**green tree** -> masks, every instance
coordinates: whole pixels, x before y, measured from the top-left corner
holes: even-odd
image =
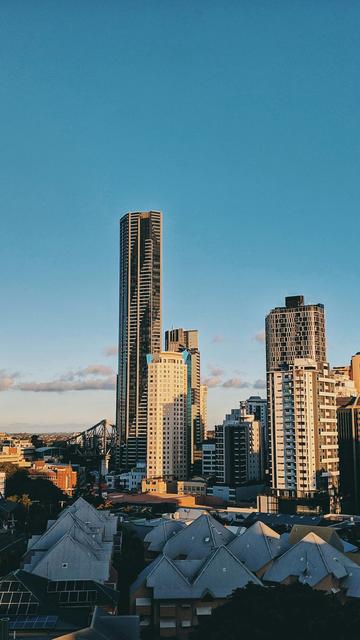
[[[26,469],[18,469],[8,480],[6,486],[6,497],[15,501],[19,504],[18,522],[19,528],[24,528],[30,533],[40,533],[45,529],[47,520],[56,516],[59,512],[62,505],[68,501],[68,497],[52,483],[46,479],[42,478],[31,479]]]
[[[7,480],[8,479],[14,475],[18,470],[18,466],[14,464],[7,462],[4,462],[0,463],[0,471],[5,472],[6,476]]]

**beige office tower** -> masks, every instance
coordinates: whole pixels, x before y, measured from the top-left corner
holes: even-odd
[[[121,467],[130,469],[138,462],[145,462],[147,455],[147,356],[161,351],[161,264],[162,242],[162,213],[154,211],[126,213],[120,221],[120,280],[119,295],[120,301],[119,324],[119,361],[118,365],[116,421],[121,447]]]
[[[357,394],[360,394],[360,352],[351,357],[350,375],[351,379],[353,380],[356,388]]]
[[[191,396],[191,411],[189,407],[189,416],[190,448],[190,461],[192,465],[197,461],[201,459],[201,446],[204,439],[204,426],[201,419],[201,385],[199,339],[199,335],[197,330],[185,330],[181,328],[169,330],[165,332],[165,350],[175,352],[187,351],[190,359],[189,365]]]
[[[268,372],[268,399],[272,425],[272,433],[270,454],[272,487],[281,490],[293,490],[301,494],[323,490],[333,494],[337,493],[339,470],[336,408],[335,380],[330,374],[328,364],[318,365],[313,359],[295,359],[294,363],[289,365],[287,369]]]
[[[325,317],[323,304],[305,305],[303,296],[293,296],[285,298],[285,307],[278,307],[273,309],[266,318],[266,371],[277,370],[284,364],[292,364],[296,358],[310,358],[319,363],[326,362]]]
[[[162,352],[148,357],[148,403],[147,426],[147,478],[186,479],[188,475],[188,436],[187,413],[187,387],[188,367],[186,363],[187,352]]]

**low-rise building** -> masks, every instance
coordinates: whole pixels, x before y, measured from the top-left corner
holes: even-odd
[[[207,495],[206,494],[207,483],[202,479],[194,478],[189,480],[183,481],[177,481],[177,495],[186,495],[203,496]]]
[[[241,588],[250,583],[267,587],[277,584],[287,585],[297,582],[328,593],[339,593],[341,598],[360,598],[360,570],[357,547],[340,538],[332,528],[319,525],[319,519],[300,516],[286,516],[286,522],[297,522],[290,533],[278,533],[263,522],[254,520],[262,514],[251,514],[240,527],[225,527],[208,514],[202,514],[191,523],[175,528],[174,524],[164,525],[160,522],[145,536],[147,551],[153,545],[153,555],[159,554],[139,575],[131,589],[131,611],[140,616],[142,626],[152,625],[161,637],[186,637],[199,623],[201,617],[211,615],[214,608],[224,603],[237,588]],[[279,526],[283,527],[282,517],[278,516]]]
[[[261,585],[260,580],[245,567],[225,546],[213,547],[209,546],[210,554],[204,558],[190,560],[181,558],[172,559],[165,555],[160,556],[141,572],[131,589],[131,611],[140,616],[140,626],[153,625],[161,637],[186,637],[198,623],[201,617],[211,615],[213,609],[225,602],[235,589],[242,588],[251,583]],[[184,533],[181,531],[174,539]]]
[[[56,630],[63,633],[85,627],[93,610],[96,605],[104,607],[105,611],[114,614],[117,610],[119,595],[116,590],[117,574],[112,564],[114,540],[117,530],[117,517],[106,511],[97,510],[80,497],[77,501],[62,511],[56,520],[49,521],[46,531],[42,534],[33,536],[28,540],[28,548],[23,560],[22,568],[0,579],[0,617],[9,617],[10,629],[34,632],[54,637]],[[43,626],[45,617],[50,626]],[[40,617],[43,624],[39,627]]]
[[[36,460],[29,471],[30,477],[34,479],[41,478],[48,480],[66,494],[72,497],[76,491],[78,483],[78,472],[73,468],[71,464],[65,464],[45,462],[44,460]]]
[[[93,580],[99,583],[115,587],[116,577],[112,564],[112,559],[114,539],[117,529],[117,517],[106,511],[99,511],[80,497],[76,502],[63,510],[55,521],[49,521],[47,530],[41,536],[33,536],[29,539],[27,553],[23,562],[23,568],[26,572],[52,580],[53,582],[79,580]]]
[[[146,464],[139,462],[136,466],[129,471],[119,474],[119,484],[121,489],[130,491],[137,490],[141,489],[142,480],[146,478]]]
[[[31,463],[35,456],[35,448],[29,439],[20,438],[3,433],[4,434],[0,434],[0,463],[10,463],[20,467],[30,467]]]

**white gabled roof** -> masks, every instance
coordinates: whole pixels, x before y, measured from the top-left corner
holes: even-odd
[[[225,598],[231,595],[234,590],[245,587],[247,584],[252,583],[262,586],[261,581],[237,558],[231,552],[228,547],[222,546],[216,549],[206,561],[193,583],[193,598],[202,598],[207,591],[215,598]]]
[[[212,550],[220,546],[227,545],[235,537],[233,533],[226,528],[211,516],[207,514],[203,514],[186,527],[167,541],[163,548],[163,553],[169,557],[175,559],[182,555],[188,559],[200,559],[208,556]]]
[[[323,579],[327,576],[331,575],[339,579],[346,577],[351,569],[358,566],[339,551],[327,543],[313,532],[309,534],[274,561],[272,565],[266,572],[263,577],[264,581],[280,583],[290,576],[297,576],[300,582],[314,587]]]
[[[162,519],[145,535],[144,542],[148,544],[148,551],[158,552],[162,551],[163,548],[168,539],[170,538],[181,530],[186,527],[186,524],[178,520],[170,520]]]
[[[260,521],[257,521],[243,533],[230,542],[228,546],[232,553],[252,571],[257,571],[266,565],[276,557],[280,555],[282,551],[281,536],[269,527]]]
[[[249,582],[262,586],[261,581],[238,560],[225,546],[220,546],[212,551],[207,559],[199,560],[173,560],[164,555],[160,556],[150,565],[143,570],[131,587],[132,594],[143,584],[153,589],[153,595],[155,600],[192,599],[202,599],[207,592],[215,598],[227,598],[235,589],[245,587]]]
[[[117,528],[117,518],[106,512],[99,512],[91,505],[80,497],[76,502],[61,512],[57,520],[53,521],[43,534],[29,541],[28,552],[24,560],[24,571],[53,580],[95,580],[99,582],[104,582],[108,580],[110,573],[114,534]]]

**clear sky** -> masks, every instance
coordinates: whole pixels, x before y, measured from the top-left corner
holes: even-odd
[[[114,418],[115,398],[113,388],[118,309],[118,220],[125,211],[159,209],[164,212],[164,330],[171,325],[200,329],[203,377],[209,379],[209,426],[250,393],[264,393],[264,347],[262,335],[265,314],[288,294],[304,294],[307,302],[322,302],[326,305],[329,360],[334,364],[344,364],[360,347],[360,222],[359,207],[360,185],[360,3],[356,0],[115,0],[2,0],[0,8],[0,289],[0,429],[44,429],[88,427],[104,417]]]

